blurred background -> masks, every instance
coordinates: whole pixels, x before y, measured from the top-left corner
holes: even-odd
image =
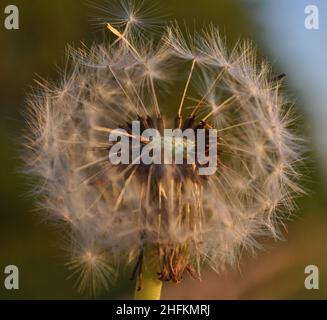
[[[290,94],[295,99],[297,112],[302,118],[301,130],[308,139],[311,150],[306,165],[304,184],[311,194],[298,200],[297,217],[291,221],[284,242],[267,242],[265,252],[260,252],[254,257],[242,259],[238,270],[231,270],[218,276],[210,271],[204,272],[202,282],[187,279],[181,284],[164,286],[163,299],[327,299],[327,291],[327,194],[326,190],[327,172],[327,63],[327,2],[323,0],[164,0],[158,0],[171,16],[192,26],[214,22],[227,36],[230,46],[239,39],[249,38],[257,42],[260,53],[271,61],[276,73],[287,73],[286,83]],[[0,0],[0,157],[1,161],[0,182],[0,299],[87,299],[87,296],[78,295],[64,265],[65,261],[61,251],[56,245],[58,233],[42,222],[38,213],[34,212],[33,200],[27,194],[29,189],[26,178],[19,173],[21,165],[19,157],[22,148],[19,143],[24,127],[23,117],[25,98],[36,78],[56,79],[58,69],[64,64],[66,44],[78,46],[81,40],[87,43],[102,39],[100,28],[91,22],[94,13],[83,1],[77,0]],[[131,298],[134,284],[129,279],[130,273],[122,272],[120,284],[110,292],[98,298],[108,299]],[[10,264],[17,265],[20,271],[20,291],[6,291],[3,285],[5,267]],[[9,31],[4,28],[3,22],[5,18],[4,9],[9,4],[16,4],[20,11],[20,29]],[[320,284],[319,290],[306,290],[304,286],[304,268],[311,264],[319,266]],[[319,10],[319,30],[309,30],[304,27],[306,5],[315,5]]]

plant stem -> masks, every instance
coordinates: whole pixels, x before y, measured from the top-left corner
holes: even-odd
[[[158,272],[160,271],[160,267],[159,262],[157,258],[157,252],[152,248],[146,248],[144,250],[142,262],[142,286],[141,290],[138,290],[139,283],[136,284],[135,296],[135,300],[160,300],[162,287],[162,281],[158,280]]]

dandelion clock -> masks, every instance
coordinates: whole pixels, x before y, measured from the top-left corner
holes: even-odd
[[[114,286],[118,267],[129,266],[135,283],[135,299],[160,299],[162,284],[168,282],[180,283],[184,277],[201,278],[201,270],[206,264],[218,273],[237,264],[243,252],[253,252],[260,247],[260,239],[267,237],[280,238],[282,227],[294,208],[293,197],[302,192],[298,183],[300,176],[297,168],[302,156],[302,140],[292,130],[294,117],[290,103],[281,90],[283,76],[276,76],[267,62],[257,59],[254,45],[247,41],[239,43],[229,51],[217,28],[211,25],[192,34],[173,21],[159,27],[148,5],[126,0],[111,8],[103,6],[108,14],[104,24],[109,40],[86,48],[68,50],[68,67],[58,83],[43,83],[30,95],[27,120],[28,128],[25,159],[27,175],[38,177],[35,188],[43,216],[63,229],[58,235],[63,239],[69,255],[67,265],[77,280],[79,290],[94,293]]]

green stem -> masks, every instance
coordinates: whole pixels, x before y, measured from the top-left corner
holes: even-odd
[[[136,284],[135,296],[135,300],[160,300],[162,287],[162,281],[158,280],[158,274],[160,270],[159,262],[157,258],[157,252],[152,249],[145,249],[143,254],[142,265],[142,280],[141,278],[142,283],[141,290],[138,290],[139,284]]]

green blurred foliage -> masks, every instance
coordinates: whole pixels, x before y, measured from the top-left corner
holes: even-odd
[[[1,101],[0,118],[0,150],[1,166],[0,177],[1,181],[0,192],[0,299],[85,299],[89,297],[76,294],[73,280],[68,280],[69,272],[65,267],[65,261],[61,251],[55,246],[60,234],[41,221],[39,213],[34,212],[33,198],[29,193],[30,187],[26,178],[19,172],[21,165],[20,157],[22,148],[19,141],[24,133],[23,113],[26,95],[37,78],[56,79],[58,71],[65,61],[65,49],[67,44],[78,45],[81,40],[88,44],[95,40],[101,40],[103,32],[90,21],[95,12],[82,1],[74,0],[29,1],[17,0],[8,2],[1,0],[0,21],[4,18],[1,14],[5,5],[13,2],[20,8],[20,31],[7,31],[0,24],[0,97]],[[193,0],[161,0],[162,5],[167,8],[172,17],[191,26],[211,22],[221,27],[231,44],[240,38],[255,36],[251,21],[245,16],[240,7],[229,0],[214,1],[208,0],[197,1]],[[308,187],[312,191],[311,196],[298,201],[302,219],[299,224],[297,219],[292,222],[290,231],[297,230],[296,234],[310,243],[312,234],[316,232],[312,227],[318,225],[304,223],[304,217],[308,216],[310,221],[319,221],[319,225],[326,226],[327,222],[323,216],[327,201],[322,194],[319,174],[313,165],[308,163],[310,171]],[[295,282],[300,282],[302,287],[285,298],[316,298],[316,294],[303,290],[303,265],[299,264],[279,276],[286,282],[293,276]],[[2,270],[9,264],[17,265],[20,269],[20,291],[7,292],[2,286],[4,276]],[[131,297],[124,292],[132,289],[133,283],[129,281],[130,271],[126,270],[121,272],[121,279],[118,286],[110,293],[101,298]],[[268,289],[273,292],[272,297],[277,298],[284,296],[274,286],[275,280],[260,285],[252,296],[259,297],[258,293]],[[327,272],[327,256],[317,255],[323,260],[321,264]],[[164,294],[169,297],[174,288],[169,285]],[[327,297],[327,289],[319,291],[319,298]],[[296,239],[292,233],[295,250],[302,252],[301,247],[296,247]],[[178,296],[183,299],[183,286],[178,286],[182,293]],[[327,274],[324,270],[325,279],[324,283],[327,288]],[[316,263],[309,259],[307,264]]]

